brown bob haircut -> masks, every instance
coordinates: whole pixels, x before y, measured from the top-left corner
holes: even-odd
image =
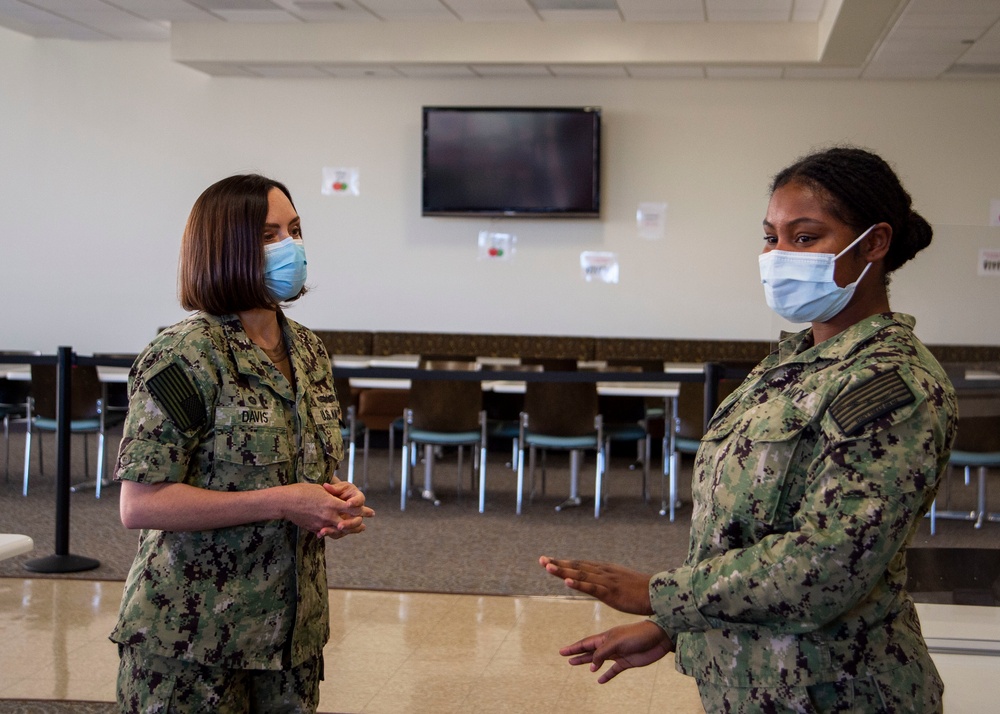
[[[215,315],[225,315],[256,308],[274,309],[279,307],[265,286],[263,236],[268,210],[268,193],[276,187],[292,202],[288,189],[281,183],[256,174],[230,176],[208,187],[199,197],[192,208],[183,234],[179,267],[179,298],[184,310],[199,310]],[[298,294],[293,301],[305,293],[304,289]]]

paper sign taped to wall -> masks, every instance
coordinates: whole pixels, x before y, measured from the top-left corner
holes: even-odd
[[[600,282],[617,284],[619,280],[619,266],[617,254],[612,252],[602,252],[586,251],[581,253],[580,260],[582,278],[587,282]]]
[[[359,185],[359,168],[323,167],[323,176],[322,195],[331,195],[358,196],[360,192]]]
[[[996,227],[1000,226],[1000,199],[992,199],[990,203],[990,211],[989,226]]]
[[[979,252],[978,269],[978,275],[1000,277],[1000,250],[996,249],[981,249]]]
[[[636,216],[638,233],[640,237],[649,240],[656,240],[663,239],[666,233],[666,216],[668,207],[666,203],[639,203]]]
[[[479,232],[478,245],[479,249],[478,256],[479,260],[511,260],[514,253],[516,241],[516,235],[505,233],[498,233],[484,230]]]

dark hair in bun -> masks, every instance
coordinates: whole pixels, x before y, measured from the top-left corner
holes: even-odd
[[[870,226],[880,222],[888,223],[892,229],[892,239],[885,260],[885,273],[893,272],[929,245],[932,239],[932,228],[926,220],[912,209],[912,200],[892,168],[880,157],[866,150],[850,147],[838,147],[805,156],[777,174],[772,182],[771,193],[789,183],[798,182],[820,190],[827,198],[826,209],[839,220],[855,229],[859,234]]]

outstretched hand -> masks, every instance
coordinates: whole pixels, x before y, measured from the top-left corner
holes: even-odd
[[[602,633],[585,638],[571,645],[560,649],[560,654],[569,657],[570,665],[590,664],[591,672],[597,672],[606,661],[613,661],[612,666],[598,677],[598,683],[603,684],[627,669],[645,666],[657,661],[674,650],[674,644],[670,637],[654,622],[646,620],[636,623],[615,627]]]
[[[653,615],[649,594],[649,583],[651,576],[625,567],[610,563],[581,560],[561,560],[542,555],[539,560],[540,565],[549,573],[564,580],[565,584],[572,589],[594,597],[609,606],[620,611],[640,615]]]

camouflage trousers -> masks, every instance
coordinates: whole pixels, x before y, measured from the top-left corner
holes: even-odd
[[[914,661],[893,670],[872,676],[802,687],[784,686],[743,688],[704,682],[697,682],[704,710],[709,714],[940,714],[942,707],[943,683],[929,656],[924,660]]]
[[[314,658],[291,670],[237,670],[218,668],[143,653],[119,644],[120,663],[117,684],[117,700],[121,712],[131,714],[180,714],[190,712],[211,712],[219,714],[303,714],[316,712],[319,701],[319,686],[323,673],[323,656]]]

